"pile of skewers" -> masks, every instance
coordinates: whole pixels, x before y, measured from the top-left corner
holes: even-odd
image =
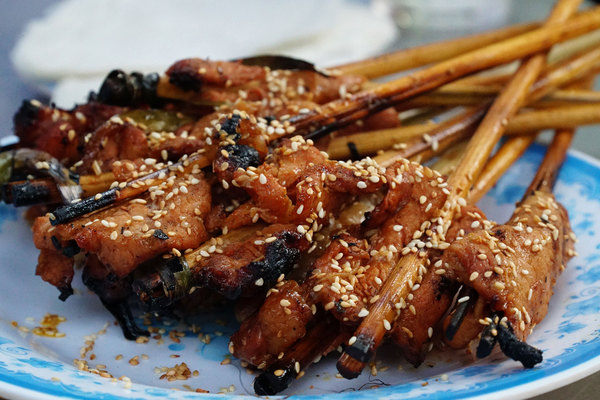
[[[261,371],[255,382],[256,394],[277,394],[321,356],[343,346],[337,369],[346,379],[358,376],[386,338],[397,344],[405,358],[418,367],[435,340],[460,349],[477,342],[476,356],[487,357],[497,343],[505,354],[530,368],[542,361],[542,353],[524,341],[546,314],[554,283],[575,250],[567,213],[552,195],[552,187],[577,125],[600,122],[600,96],[588,88],[600,64],[600,48],[595,38],[583,40],[578,49],[549,64],[547,56],[551,46],[600,29],[600,7],[576,13],[580,0],[559,0],[546,22],[515,26],[475,36],[415,48],[321,71],[307,62],[273,55],[226,62],[189,59],[174,63],[163,76],[113,71],[87,103],[67,111],[26,100],[14,118],[19,145],[0,154],[3,200],[16,206],[32,206],[34,242],[40,253],[36,274],[59,289],[62,301],[70,297],[75,265],[83,266],[82,279],[116,318],[128,340],[148,333],[136,325],[130,308],[132,300],[155,312],[181,310],[206,302],[239,300],[237,312],[242,326],[231,338],[230,352]],[[538,172],[509,220],[503,226],[489,221],[475,204],[545,128],[557,131]],[[380,85],[369,80],[423,66],[414,72]],[[479,73],[515,61],[520,63],[515,73]],[[505,134],[509,137],[492,157],[495,146]]]

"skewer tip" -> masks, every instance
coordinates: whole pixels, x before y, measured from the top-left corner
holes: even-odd
[[[286,369],[279,369],[275,371],[266,371],[260,374],[254,381],[253,386],[256,394],[262,396],[275,395],[281,392],[287,388],[292,380],[297,376],[294,370],[288,368]]]
[[[361,373],[364,367],[364,363],[357,360],[345,352],[341,356],[336,364],[336,367],[338,371],[344,378],[349,379],[354,379],[358,377]]]

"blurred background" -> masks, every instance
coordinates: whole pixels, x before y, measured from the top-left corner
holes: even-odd
[[[544,19],[549,13],[554,0],[305,0],[210,1],[206,0],[139,1],[131,0],[30,0],[26,1],[0,0],[0,139],[12,133],[12,117],[23,99],[36,98],[45,101],[54,101],[60,106],[69,108],[76,102],[83,102],[90,90],[95,90],[108,71],[118,67],[128,71],[163,72],[174,60],[192,56],[225,59],[263,53],[279,53],[299,57],[325,67],[420,44],[464,35],[521,22]],[[540,398],[598,398],[594,394],[600,391],[600,373]],[[572,147],[600,159],[600,127],[592,126],[579,129]],[[586,0],[584,7],[594,3]]]

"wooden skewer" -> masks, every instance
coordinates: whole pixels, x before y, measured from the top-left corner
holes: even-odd
[[[488,157],[496,143],[502,136],[507,120],[516,113],[524,101],[532,85],[545,64],[545,54],[537,54],[524,61],[504,90],[494,102],[467,146],[465,153],[454,172],[448,179],[450,194],[445,208],[441,213],[443,231],[446,232],[453,218],[455,208],[463,202],[469,190],[483,168]],[[395,321],[396,313],[393,306],[398,300],[406,297],[417,278],[422,266],[426,264],[424,251],[417,254],[411,253],[401,259],[394,267],[379,293],[378,299],[371,307],[368,314],[355,332],[356,340],[352,346],[348,347],[337,363],[338,370],[345,378],[356,378],[381,342],[389,326]],[[581,0],[561,0],[554,8],[544,28],[553,28],[573,14]]]
[[[368,59],[350,63],[331,68],[346,74],[362,75],[369,79],[373,79],[406,70],[441,61],[487,45],[525,33],[539,27],[541,23],[528,23],[503,28],[473,35],[424,45],[392,52]]]
[[[430,106],[474,106],[493,99],[501,90],[500,86],[466,86],[444,90],[444,87],[436,91],[421,96],[396,106],[396,109],[409,109]],[[531,108],[546,107],[550,105],[567,105],[563,103],[579,103],[600,102],[600,92],[585,90],[556,90],[546,96],[540,101],[529,104]]]
[[[444,60],[498,41],[513,37],[520,34],[528,32],[540,26],[540,24],[535,22],[511,26],[474,35],[397,51],[372,58],[329,68],[342,74],[362,75],[369,79],[371,79],[414,68],[428,64]],[[193,103],[197,98],[197,94],[192,91],[185,91],[170,83],[168,76],[161,76],[157,84],[157,94],[162,97],[171,98]]]
[[[479,177],[477,182],[470,191],[468,201],[472,203],[479,201],[517,159],[521,157],[528,147],[535,141],[537,134],[526,136],[517,136],[509,139],[489,161]],[[547,158],[550,158],[561,151],[565,152],[570,147],[570,143],[574,134],[574,129],[566,129],[557,132],[554,140],[547,153]],[[554,182],[557,176],[549,176],[544,172],[551,171],[554,167],[555,174],[564,160],[564,154],[561,158],[554,158],[552,163],[545,160],[539,168],[536,176],[541,176],[546,175],[545,178],[534,179],[526,193],[531,192],[532,187],[541,185],[541,181],[545,179]],[[571,85],[570,88],[590,88],[593,84],[593,75],[589,75],[584,78],[582,82]]]
[[[121,185],[82,200],[76,203],[69,204],[58,208],[50,215],[50,221],[52,225],[64,223],[124,199],[134,197],[145,192],[157,181],[162,180],[161,175],[168,174],[174,168],[181,166],[185,172],[194,170],[196,168],[202,168],[210,164],[210,160],[203,154],[196,153],[173,165],[121,184]]]
[[[537,135],[511,137],[498,151],[490,160],[485,167],[476,183],[471,190],[468,196],[468,202],[475,203],[481,199],[506,171],[506,169],[522,156],[529,146],[535,141]]]
[[[432,169],[437,171],[445,176],[449,176],[456,168],[460,159],[466,148],[468,141],[464,140],[454,144],[442,153],[432,166]]]
[[[296,116],[290,119],[296,128],[296,133],[303,134],[312,139],[320,137],[329,132],[372,113],[437,87],[466,75],[528,56],[534,53],[545,50],[555,44],[583,34],[600,27],[600,7],[596,7],[588,11],[584,12],[564,23],[544,27],[456,57],[379,86],[373,89],[357,93],[348,100],[343,99],[329,103],[321,108],[320,113],[315,110],[308,113]]]
[[[527,98],[527,103],[539,100],[556,88],[572,82],[580,77],[589,75],[595,70],[600,62],[600,47],[595,46],[579,53],[549,68],[535,83],[532,87]],[[541,124],[541,118],[551,115],[553,123],[561,123],[556,127],[574,126],[595,123],[598,113],[593,111],[596,105],[583,105],[570,108],[561,108],[559,114],[557,109],[549,110],[545,113],[521,114],[509,121],[505,134],[520,134],[555,127]],[[377,144],[382,147],[375,148],[370,145],[372,140],[369,133],[361,133],[333,139],[328,146],[335,149],[342,159],[348,141],[352,141],[357,151],[364,155],[372,154],[381,149],[387,149],[406,140],[402,127],[391,130],[377,132]],[[482,105],[475,109],[469,109],[453,119],[453,123],[462,124],[462,129],[456,129],[452,135],[448,134],[450,127],[446,122],[435,126],[428,133],[432,140],[428,142],[423,142],[421,151],[435,143],[441,144],[447,141],[451,143],[468,136],[468,125],[474,131],[474,125],[480,121],[472,117],[476,114],[485,112],[487,106]],[[395,153],[397,157],[411,157],[405,152],[401,150]],[[387,160],[394,161],[393,152],[388,152],[386,156]],[[572,125],[567,125],[566,114],[573,121]],[[415,142],[407,143],[407,147],[411,148]]]
[[[322,319],[310,329],[308,331],[307,335],[303,338],[284,354],[283,358],[276,363],[270,370],[262,373],[255,379],[254,384],[255,394],[264,396],[275,395],[281,392],[287,388],[293,379],[297,379],[315,360],[321,357],[328,349],[336,347],[348,339],[348,333],[340,330],[339,323],[331,317],[327,317]]]

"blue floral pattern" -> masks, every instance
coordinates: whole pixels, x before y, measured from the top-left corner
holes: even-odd
[[[82,290],[66,303],[57,302],[55,290],[33,276],[36,253],[30,242],[30,232],[16,210],[0,204],[0,271],[6,279],[0,282],[0,296],[3,306],[0,310],[0,395],[22,394],[26,389],[35,392],[37,398],[56,396],[86,399],[223,399],[222,395],[213,394],[222,386],[236,385],[227,398],[240,399],[251,393],[251,378],[235,359],[227,365],[227,337],[237,326],[230,312],[220,315],[216,324],[214,315],[201,316],[197,323],[202,332],[200,342],[196,331],[187,331],[180,341],[148,346],[125,341],[116,327],[109,323],[106,335],[96,334],[94,352],[109,368],[132,377],[131,388],[121,380],[112,380],[77,370],[71,360],[80,357],[80,349],[89,335],[111,319],[102,309],[95,298]],[[400,361],[392,348],[383,355],[377,376],[365,373],[355,382],[335,378],[334,357],[314,366],[289,390],[293,398],[316,399],[327,393],[341,399],[378,399],[462,398],[502,393],[503,397],[521,397],[541,393],[559,381],[565,384],[573,377],[579,377],[600,370],[600,243],[596,235],[600,230],[600,164],[583,156],[571,153],[561,172],[556,189],[557,196],[570,213],[572,225],[580,241],[577,247],[580,255],[572,260],[557,285],[548,316],[529,337],[529,342],[545,351],[542,365],[528,371],[497,354],[486,359],[473,362],[461,352],[451,355],[432,352],[431,365],[415,369]],[[516,201],[520,198],[544,153],[543,146],[533,146],[480,204],[492,219],[503,222],[510,214]],[[67,317],[64,327],[66,338],[41,338],[14,327],[13,320],[19,325],[35,325],[31,318],[38,319],[51,310]],[[151,371],[158,366],[172,365],[182,360],[200,371],[198,379],[170,384]],[[122,353],[127,358],[143,352],[150,354],[144,368],[138,372],[124,361],[115,362],[115,355]],[[210,387],[211,394],[192,393],[192,387]],[[167,330],[177,327],[164,321],[155,327]]]

